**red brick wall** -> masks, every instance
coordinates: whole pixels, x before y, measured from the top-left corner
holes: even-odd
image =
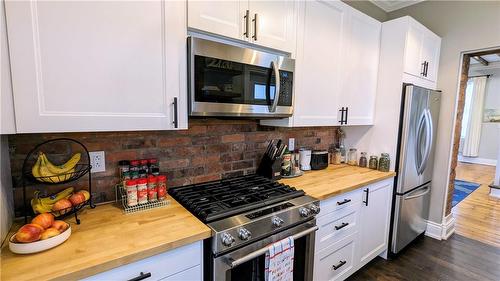
[[[327,149],[334,143],[336,127],[295,128],[291,129],[260,126],[256,120],[222,120],[212,119],[189,119],[189,130],[175,131],[111,132],[40,134],[21,134],[9,136],[9,145],[11,149],[11,163],[15,186],[20,186],[20,177],[23,161],[29,151],[36,145],[48,139],[63,137],[73,138],[85,144],[89,151],[104,150],[106,159],[106,172],[92,174],[92,184],[94,196],[98,202],[115,200],[113,187],[118,181],[118,173],[117,162],[121,160],[138,159],[155,157],[159,159],[161,173],[168,175],[168,187],[214,180],[222,178],[247,174],[254,172],[267,145],[268,140],[279,137],[285,141],[291,137],[296,138],[296,147],[307,146],[316,149]],[[21,189],[15,188],[16,210],[22,206]],[[27,190],[29,197],[35,188],[48,189],[42,185]],[[79,187],[86,184],[85,179],[73,185]],[[54,193],[55,189],[50,189],[46,191]]]

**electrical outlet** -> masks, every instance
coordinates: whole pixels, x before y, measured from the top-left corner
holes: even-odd
[[[292,152],[295,150],[295,139],[293,138],[289,138],[288,143],[288,150]]]
[[[95,151],[93,152],[89,152],[90,156],[90,163],[92,167],[91,169],[91,173],[104,172],[105,170],[105,152],[103,151]]]

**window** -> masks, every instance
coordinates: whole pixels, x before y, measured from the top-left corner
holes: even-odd
[[[472,79],[469,79],[467,83],[465,95],[465,101],[463,114],[462,121],[461,138],[465,138],[466,134],[467,134],[468,124],[470,113],[470,109],[472,98],[473,87],[474,87]]]

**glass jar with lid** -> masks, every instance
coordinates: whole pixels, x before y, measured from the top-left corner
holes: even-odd
[[[361,167],[365,167],[365,169],[368,165],[367,154],[366,152],[361,152],[361,155],[359,159],[359,166]]]
[[[372,169],[377,170],[378,168],[378,157],[374,155],[371,155],[370,157],[369,164],[369,168]]]
[[[378,170],[384,172],[388,172],[390,168],[390,161],[389,154],[387,153],[381,153],[381,156],[379,161]]]
[[[357,157],[358,159],[357,149],[355,148],[350,148],[347,157],[347,164],[350,165],[356,166],[357,164]]]

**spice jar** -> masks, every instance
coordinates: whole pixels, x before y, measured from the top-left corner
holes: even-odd
[[[151,174],[155,176],[157,176],[159,175],[159,171],[158,160],[156,158],[152,158],[148,160],[149,170],[149,174]]]
[[[147,179],[138,179],[137,182],[137,190],[138,204],[144,204],[148,202],[148,196],[147,183]]]
[[[377,170],[378,168],[378,157],[374,155],[373,155],[371,156],[370,157],[369,164],[369,168],[372,169]]]
[[[379,162],[378,170],[384,172],[388,172],[390,168],[390,161],[389,154],[387,153],[381,153],[381,156]]]
[[[167,189],[167,184],[166,186],[167,180],[167,179],[165,175],[160,175],[158,176],[157,177],[157,196],[158,200],[162,201],[165,200],[166,193]]]
[[[366,155],[368,153],[364,152],[361,152],[361,156],[359,160],[359,166],[362,167],[367,167],[368,165],[368,161]]]
[[[123,178],[123,174],[130,171],[129,170],[130,162],[127,160],[122,160],[118,162],[119,172],[120,178]]]
[[[147,180],[148,180],[147,186],[148,192],[148,200],[149,202],[156,201],[157,199],[157,178],[154,176],[149,176]]]
[[[139,171],[141,171],[141,170],[147,175],[149,172],[149,161],[147,159],[144,159],[140,160],[140,166]]]
[[[129,171],[125,172],[124,172],[121,178],[122,182],[122,186],[126,188],[127,185],[126,184],[127,181],[131,179],[131,176]]]
[[[131,159],[130,164],[129,170],[132,172],[137,171],[138,173],[139,169],[139,164],[140,164],[139,160],[132,160]]]
[[[136,206],[138,203],[137,180],[129,180],[126,182],[127,202],[127,206],[132,207],[132,206]]]
[[[347,157],[347,164],[349,165],[353,165],[353,166],[357,165],[357,149],[353,148],[350,148]]]

